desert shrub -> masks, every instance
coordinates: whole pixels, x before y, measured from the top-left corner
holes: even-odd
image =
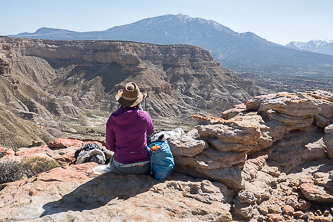
[[[7,150],[5,149],[1,151],[0,152],[0,158],[1,158],[7,154]]]
[[[21,179],[23,176],[21,165],[22,164],[17,162],[11,161],[6,161],[4,162],[0,162],[0,184],[4,183],[11,182]]]
[[[33,158],[27,158],[22,160],[21,165],[23,173],[24,174],[28,177],[31,177],[40,173],[45,172],[49,170],[60,166],[60,164],[53,160],[51,160],[44,158],[39,157],[35,157]]]
[[[49,170],[60,166],[60,164],[53,160],[51,160],[44,158],[39,157],[36,157],[32,158],[28,158],[24,159],[20,162],[8,161],[0,162],[0,184],[10,182],[12,182],[21,179],[25,174],[28,178],[34,176],[38,174]]]

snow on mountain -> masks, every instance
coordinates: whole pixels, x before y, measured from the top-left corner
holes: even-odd
[[[286,46],[290,48],[313,52],[331,55],[333,55],[333,40],[312,40],[308,42],[294,42],[294,41],[287,44]]]
[[[240,72],[250,72],[267,74],[300,75],[314,75],[317,73],[333,74],[332,70],[326,67],[333,67],[333,56],[307,52],[302,52],[296,45],[291,45],[292,49],[266,40],[251,32],[241,33],[236,32],[212,20],[208,20],[201,18],[196,18],[181,14],[174,15],[170,14],[151,18],[147,18],[130,24],[113,27],[104,31],[76,32],[65,30],[43,28],[34,33],[23,33],[9,37],[46,39],[57,40],[106,40],[129,41],[166,45],[183,44],[198,46],[209,51],[211,55],[225,67]]]

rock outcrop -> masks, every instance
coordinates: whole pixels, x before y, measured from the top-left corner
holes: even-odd
[[[257,97],[222,114],[230,119],[207,117],[196,115],[191,116],[199,123],[196,127],[183,136],[169,139],[169,144],[174,155],[176,165],[175,172],[165,180],[159,182],[147,175],[124,176],[107,173],[99,176],[94,173],[95,162],[76,165],[68,165],[73,159],[74,152],[85,143],[94,142],[104,147],[103,141],[83,141],[75,139],[57,139],[46,145],[29,148],[21,148],[16,152],[0,147],[1,157],[0,162],[11,160],[19,161],[23,158],[36,156],[53,159],[61,163],[64,167],[59,167],[30,178],[0,185],[0,218],[4,221],[20,220],[31,221],[60,220],[84,220],[99,221],[104,220],[127,221],[237,221],[332,221],[333,210],[333,163],[332,154],[333,117],[332,113],[333,105],[331,93],[320,91],[293,94],[279,93]],[[320,115],[326,118],[326,124],[318,123],[315,117]]]
[[[268,219],[269,221],[299,219],[295,214],[298,210],[307,211],[311,205],[309,201],[333,203],[329,173],[332,168],[332,156],[331,152],[332,142],[333,111],[332,93],[320,91],[293,94],[283,92],[256,97],[243,105],[239,105],[232,109],[224,112],[221,116],[225,118],[204,117],[197,115],[192,116],[198,123],[194,130],[186,135],[202,143],[201,153],[198,148],[190,156],[187,148],[182,155],[177,144],[185,138],[174,139],[170,141],[171,150],[175,150],[176,171],[184,174],[208,179],[221,182],[238,194],[233,202],[236,216],[245,219],[256,218],[260,220]],[[309,163],[317,160],[322,161],[322,170],[317,166],[312,166],[312,172],[305,172],[298,167],[310,168]],[[291,198],[296,204],[291,204],[288,195],[295,195]],[[318,121],[319,118],[325,121]]]
[[[11,69],[10,64],[1,58],[0,59],[0,75],[5,74],[9,74],[11,73]]]
[[[161,182],[157,181],[149,175],[123,176],[110,173],[98,176],[92,169],[98,165],[94,163],[88,163],[67,166],[74,160],[74,152],[85,143],[93,142],[98,144],[103,148],[103,144],[96,141],[82,141],[75,139],[57,139],[46,146],[27,148],[20,148],[16,154],[11,150],[0,150],[6,154],[1,159],[1,161],[15,160],[19,162],[22,158],[35,157],[42,157],[56,160],[63,164],[63,167],[59,167],[31,178],[26,178],[18,181],[0,185],[0,221],[43,221],[47,220],[60,221],[74,220],[81,221],[107,221],[111,219],[115,221],[172,221],[176,220],[201,221],[231,221],[230,204],[234,192],[221,183],[202,179],[196,179],[175,173],[166,180]]]

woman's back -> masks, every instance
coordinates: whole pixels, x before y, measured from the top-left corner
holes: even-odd
[[[148,113],[135,107],[121,107],[115,112],[111,115],[106,125],[107,129],[106,141],[109,149],[115,152],[114,159],[118,162],[126,164],[135,162],[146,161],[150,158],[147,149],[147,136],[152,134],[154,129],[153,124],[150,118]]]

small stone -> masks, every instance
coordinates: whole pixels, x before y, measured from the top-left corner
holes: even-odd
[[[295,217],[298,218],[302,218],[304,216],[304,212],[302,211],[295,211],[294,214]]]
[[[289,195],[291,196],[287,196],[286,199],[286,204],[292,206],[294,208],[296,208],[297,204],[298,206],[298,202],[297,198],[298,199],[296,195]]]
[[[300,180],[298,179],[292,179],[289,184],[290,186],[295,187],[293,186],[298,187],[300,184]]]
[[[286,219],[283,221],[294,222],[295,222],[295,218],[294,220],[293,217],[290,215],[284,215],[284,219]]]
[[[329,179],[333,180],[333,170],[332,170],[328,172],[329,176]]]
[[[331,217],[317,216],[314,217],[314,222],[332,222],[332,220],[333,218]]]
[[[32,141],[32,146],[31,144],[32,147],[41,146],[43,145],[43,142],[41,141]]]
[[[293,215],[294,211],[294,208],[292,206],[288,205],[284,205],[283,207],[282,205],[282,210],[283,214],[292,215]]]
[[[269,211],[270,213],[274,213],[277,214],[282,212],[281,207],[277,204],[272,204],[268,206]]]
[[[282,215],[278,214],[267,214],[268,220],[266,221],[271,222],[276,222],[285,221]]]
[[[258,217],[257,215],[258,221],[265,221],[266,220],[266,216],[262,215],[258,215]]]
[[[303,199],[299,199],[298,202],[297,208],[301,210],[307,210],[311,207],[311,203],[308,201]]]
[[[258,208],[261,213],[261,214],[266,215],[269,213],[268,208],[265,201],[258,207],[260,208]]]
[[[324,215],[325,216],[329,216],[330,213],[329,210],[325,210]]]
[[[314,219],[314,214],[312,212],[308,212],[304,214],[302,218],[303,219],[305,219],[307,221],[313,221]]]
[[[333,133],[333,124],[329,125],[327,127],[326,126],[324,130],[326,134]]]
[[[298,187],[294,186],[292,187],[292,191],[296,192],[298,189]]]
[[[325,178],[326,177],[326,173],[321,172],[317,172],[313,174],[313,177],[316,178]]]
[[[319,216],[323,214],[322,213],[321,210],[318,209],[314,214],[315,216]]]

